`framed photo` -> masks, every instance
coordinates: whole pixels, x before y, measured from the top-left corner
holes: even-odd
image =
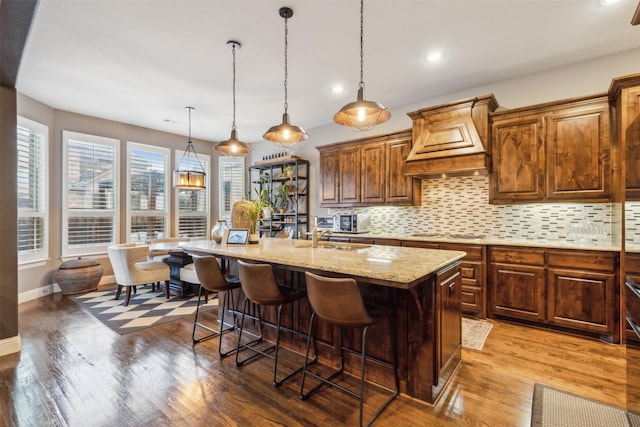
[[[227,237],[225,241],[228,244],[235,244],[244,245],[248,244],[249,236],[249,229],[230,229],[228,233]]]

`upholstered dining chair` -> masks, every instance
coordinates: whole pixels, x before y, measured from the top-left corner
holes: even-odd
[[[118,287],[115,299],[119,299],[123,287],[126,288],[125,306],[129,305],[131,293],[131,288],[136,286],[156,283],[164,281],[166,286],[166,296],[169,300],[169,285],[170,273],[168,265],[160,261],[147,261],[149,253],[149,246],[132,243],[126,243],[109,246],[108,251],[109,258],[113,268]]]
[[[192,341],[193,345],[208,339],[218,336],[219,340],[218,352],[220,357],[225,357],[237,350],[235,345],[233,349],[225,352],[222,351],[222,335],[228,332],[235,330],[235,316],[236,309],[234,301],[233,290],[241,287],[239,277],[234,275],[223,274],[219,264],[217,258],[213,256],[201,256],[193,255],[193,264],[188,265],[194,265],[198,280],[201,286],[198,297],[198,302],[194,320],[192,335]],[[218,306],[218,318],[219,326],[217,330],[206,324],[198,320],[202,297],[206,292],[218,293],[218,301],[222,300],[222,304]],[[229,326],[225,327],[225,313],[230,307],[233,312],[233,324]],[[196,331],[197,327],[203,328],[211,333],[196,339]],[[221,299],[220,297],[221,292],[223,294]]]
[[[305,278],[308,297],[312,310],[300,391],[300,397],[304,400],[326,385],[336,388],[359,400],[359,425],[363,427],[363,414],[365,383],[365,363],[367,359],[375,360],[380,364],[393,369],[394,389],[382,405],[377,410],[365,425],[369,426],[377,417],[399,394],[399,381],[397,369],[397,351],[396,334],[392,311],[386,311],[379,307],[365,305],[356,281],[352,278],[333,278],[320,276],[306,271]],[[314,324],[319,319],[329,325],[340,329],[340,365],[330,376],[323,376],[309,370],[308,360],[311,343],[315,343],[314,334]],[[360,360],[360,386],[357,392],[345,387],[339,383],[339,379],[344,369],[344,356],[343,329],[362,329],[362,336]],[[369,328],[384,319],[388,320],[390,347],[392,355],[392,364],[366,355],[367,335]],[[311,376],[322,381],[305,394],[305,380],[307,376]]]

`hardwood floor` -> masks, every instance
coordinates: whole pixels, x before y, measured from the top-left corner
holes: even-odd
[[[357,401],[336,390],[326,389],[304,402],[299,399],[299,375],[276,390],[270,383],[272,360],[260,359],[240,368],[235,367],[234,358],[218,359],[216,338],[191,347],[192,318],[178,320],[122,336],[102,324],[68,298],[55,294],[19,305],[19,319],[22,353],[0,357],[0,426],[302,426],[357,425],[358,416]],[[625,406],[625,356],[623,347],[501,322],[492,322],[494,326],[482,352],[463,349],[463,363],[442,398],[433,407],[402,395],[382,413],[374,426],[529,426],[534,383],[540,383],[621,407]],[[301,357],[285,353],[285,363],[293,367]],[[379,400],[379,393],[371,393],[371,399]]]

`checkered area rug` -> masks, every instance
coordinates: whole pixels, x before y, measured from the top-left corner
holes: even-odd
[[[198,296],[188,298],[176,297],[167,300],[165,291],[152,291],[150,286],[138,286],[136,294],[132,293],[130,302],[128,306],[124,307],[124,298],[125,290],[123,289],[119,300],[115,300],[116,290],[97,291],[70,297],[80,306],[113,330],[123,335],[156,325],[188,316],[193,316],[196,311]],[[201,306],[201,311],[217,308],[218,299],[210,294],[208,304]]]

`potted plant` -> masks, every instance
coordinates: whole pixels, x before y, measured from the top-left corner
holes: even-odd
[[[271,220],[271,215],[273,211],[273,207],[271,191],[270,184],[270,173],[267,171],[263,171],[261,174],[259,179],[260,187],[255,189],[256,194],[258,198],[262,203],[263,207],[261,212],[263,219]]]
[[[288,199],[290,195],[289,191],[288,186],[283,183],[273,189],[273,193],[274,205],[275,207],[279,207],[280,213],[284,213],[288,206]]]

